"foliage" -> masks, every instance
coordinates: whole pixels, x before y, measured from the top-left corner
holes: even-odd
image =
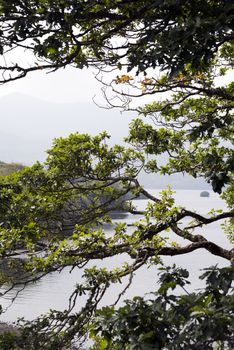
[[[157,292],[151,293],[151,297],[135,297],[131,300],[126,300],[123,306],[118,309],[108,306],[102,308],[97,311],[92,323],[89,327],[90,336],[93,341],[92,350],[105,350],[110,349],[117,350],[132,349],[136,350],[165,349],[177,350],[182,349],[232,349],[234,344],[233,331],[233,320],[234,300],[232,283],[233,279],[233,268],[229,267],[218,269],[217,266],[205,269],[200,278],[206,282],[205,288],[196,292],[188,292],[186,288],[190,282],[188,281],[189,274],[187,270],[173,266],[160,268],[159,281],[160,285]],[[68,344],[71,337],[71,329],[75,319],[69,319],[69,324],[65,333],[56,334],[48,341],[49,334],[44,331],[53,317],[61,321],[66,320],[65,313],[57,312],[51,312],[50,317],[45,317],[33,322],[25,322],[23,328],[21,324],[17,330],[0,335],[1,350],[17,349],[22,350],[32,350],[42,347],[46,349],[63,349],[63,344]],[[68,349],[79,349],[74,345],[70,344]],[[180,288],[187,294],[180,294]]]
[[[179,295],[174,292],[176,287],[182,288],[184,293],[187,284],[189,283],[187,279],[190,274],[184,269],[180,269],[173,267],[162,268],[159,280],[161,284],[157,292],[153,294],[153,299],[138,297],[126,301],[124,306],[116,310],[112,307],[106,307],[98,311],[93,325],[92,330],[96,344],[92,349],[110,349],[117,350],[130,349],[138,350],[163,349],[229,349],[233,348],[234,343],[233,332],[233,313],[234,299],[232,286],[233,274],[233,270],[229,268],[218,269],[214,267],[205,270],[200,278],[206,281],[206,288],[196,293],[196,292]]]
[[[206,270],[207,288],[202,292],[178,296],[169,292],[179,285],[185,287],[188,274],[182,269],[162,271],[161,286],[152,301],[137,297],[118,310],[108,307],[101,311],[97,311],[105,293],[111,285],[123,282],[122,292],[114,297],[117,303],[131,284],[135,273],[144,266],[161,264],[163,256],[181,255],[202,249],[231,263],[234,259],[234,249],[227,249],[206,238],[206,227],[214,222],[220,223],[228,237],[232,240],[234,215],[233,166],[234,162],[233,141],[233,83],[227,79],[233,71],[233,4],[229,1],[123,1],[30,0],[26,1],[0,1],[1,42],[4,58],[2,83],[24,77],[28,72],[40,69],[57,69],[71,64],[79,68],[91,65],[106,66],[134,71],[129,76],[127,72],[121,72],[105,86],[104,92],[107,99],[109,90],[116,92],[126,108],[133,109],[139,115],[131,124],[125,146],[108,144],[109,135],[104,132],[97,136],[75,133],[66,138],[55,139],[45,164],[37,163],[0,179],[0,256],[6,267],[1,273],[1,283],[6,289],[5,294],[16,285],[25,286],[54,271],[61,271],[67,267],[84,270],[83,275],[70,298],[68,309],[61,312],[54,310],[32,322],[20,323],[21,340],[16,336],[7,340],[11,347],[31,349],[64,349],[74,340],[81,345],[92,332],[97,335],[95,349],[131,349],[170,348],[170,339],[179,348],[210,348],[216,343],[222,347],[232,344],[230,312],[233,300],[230,295],[229,270]],[[200,213],[175,204],[173,191],[169,188],[154,196],[141,185],[139,178],[140,172],[166,174],[179,173],[203,178],[228,204],[225,212],[215,208],[209,213]],[[28,67],[15,63],[7,65],[6,55],[11,55],[21,48],[31,52],[39,61]],[[106,260],[121,255],[123,263],[115,269],[93,266],[97,260]],[[111,220],[114,210],[122,210],[133,217],[133,226]],[[131,108],[131,99],[149,95],[155,100],[144,106]],[[142,195],[147,201],[146,207],[140,211],[133,200]],[[74,308],[80,296],[86,297],[86,304],[76,313]],[[112,227],[113,235],[107,235],[104,228],[107,224]],[[20,278],[8,273],[10,269],[20,271]],[[26,258],[18,263],[16,258],[24,251]],[[150,328],[152,324],[160,328],[158,333]],[[160,67],[162,72],[146,69]],[[181,239],[181,244],[176,243],[174,237]],[[113,107],[113,99],[106,102]],[[180,312],[178,318],[174,317],[176,311]],[[223,337],[219,330],[225,330]],[[133,313],[138,312],[138,319]]]
[[[144,189],[137,180],[138,173],[147,162],[142,152],[121,146],[107,146],[105,133],[93,137],[78,133],[54,141],[53,148],[49,151],[46,166],[38,163],[14,174],[1,178],[1,204],[0,208],[1,228],[1,256],[8,265],[2,272],[1,283],[9,286],[6,291],[16,285],[23,286],[39,279],[53,271],[60,271],[69,266],[73,269],[81,269],[93,260],[110,258],[122,254],[124,264],[114,269],[98,268],[94,266],[85,269],[82,281],[75,288],[70,298],[68,309],[63,312],[53,311],[29,323],[19,323],[21,336],[11,337],[7,341],[23,349],[36,349],[40,347],[47,349],[65,348],[73,339],[83,341],[90,331],[87,327],[94,321],[99,303],[110,286],[122,281],[125,276],[130,280],[124,285],[121,294],[115,296],[117,301],[132,282],[135,272],[145,265],[159,264],[161,256],[170,255],[186,254],[195,250],[204,248],[209,252],[231,261],[233,257],[233,250],[227,250],[210,241],[206,237],[196,233],[193,229],[234,217],[232,210],[225,212],[211,212],[208,217],[181,207],[175,207],[173,193],[170,189],[162,191],[160,197],[155,197]],[[133,215],[138,215],[132,227],[128,227],[124,222],[112,223],[111,211],[120,208]],[[27,259],[20,262],[21,274],[17,279],[9,273],[9,269],[16,269],[16,260],[9,259],[18,255],[18,248],[28,253]],[[151,200],[143,211],[134,208],[131,198],[136,198],[140,194]],[[80,296],[86,296],[86,303],[80,311],[74,313],[73,308]],[[172,238],[172,232],[184,239],[185,245],[177,245]],[[180,284],[179,271],[167,274],[171,279]],[[113,236],[105,235],[105,223],[112,224]],[[189,222],[182,228],[180,224],[184,218],[191,218],[194,222]],[[230,188],[224,193],[229,199]]]
[[[38,0],[22,1],[18,0],[10,1],[0,0],[0,28],[1,32],[0,53],[3,57],[1,67],[3,74],[2,83],[20,78],[32,71],[44,69],[57,69],[71,64],[79,68],[90,66],[109,66],[121,68],[127,66],[128,71],[137,68],[138,72],[157,67],[164,69],[169,69],[171,75],[183,69],[185,64],[191,63],[194,68],[199,68],[207,64],[214,56],[222,45],[233,40],[233,3],[229,0],[218,1],[214,0],[205,1],[197,0],[143,0],[111,0]],[[27,60],[16,59],[16,53],[27,54]],[[33,53],[33,58],[28,66],[24,62],[29,62],[27,53]],[[227,56],[230,50],[227,45],[223,50]]]

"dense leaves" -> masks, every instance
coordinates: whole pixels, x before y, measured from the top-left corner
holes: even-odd
[[[130,70],[137,68],[138,72],[157,67],[170,70],[170,76],[183,69],[185,64],[191,63],[194,68],[205,66],[212,58],[222,44],[233,40],[233,2],[228,0],[217,1],[151,0],[118,1],[100,0],[77,1],[71,0],[50,0],[10,1],[0,0],[0,27],[1,33],[0,52],[3,57],[1,67],[3,74],[2,83],[23,77],[29,72],[40,69],[57,69],[71,64],[79,68],[90,66],[113,66],[119,68],[125,66]],[[25,53],[30,52],[39,60],[32,59],[30,66],[25,66],[25,61],[15,60],[15,52]]]
[[[110,307],[106,307],[97,312],[97,316],[93,325],[93,333],[96,344],[92,349],[111,349],[115,350],[132,349],[138,350],[163,349],[173,350],[186,349],[230,349],[234,347],[233,328],[233,311],[234,303],[233,290],[231,286],[233,278],[233,270],[229,268],[218,269],[214,267],[206,270],[200,278],[206,280],[206,288],[197,293],[175,294],[175,288],[178,287],[185,289],[188,282],[188,271],[181,269],[169,267],[161,269],[160,281],[161,285],[157,292],[153,293],[153,298],[148,298],[136,297],[132,300],[127,300],[124,306],[116,310]]]

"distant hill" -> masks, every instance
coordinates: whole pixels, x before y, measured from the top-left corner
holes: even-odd
[[[162,176],[158,174],[141,174],[140,177],[140,182],[145,186],[148,188],[153,189],[164,189],[170,186],[174,189],[183,189],[206,190],[211,190],[212,188],[211,186],[202,179],[196,178],[196,179],[191,176],[179,174],[177,174]]]
[[[15,172],[23,169],[24,167],[24,165],[17,163],[12,163],[8,164],[4,162],[0,161],[0,176],[5,176]]]
[[[0,119],[1,123],[0,136],[0,158],[3,162],[10,163],[21,163],[29,165],[38,160],[43,162],[46,157],[46,150],[50,148],[55,137],[65,137],[74,132],[89,133],[93,135],[105,130],[111,135],[111,144],[122,142],[123,137],[127,135],[128,131],[128,126],[131,121],[137,115],[134,112],[121,114],[118,110],[109,110],[98,108],[94,103],[52,103],[22,94],[11,94],[0,98]],[[165,188],[169,184],[176,189],[208,189],[209,187],[204,181],[177,174],[169,177],[152,174],[142,174],[140,178],[142,184],[149,188]]]

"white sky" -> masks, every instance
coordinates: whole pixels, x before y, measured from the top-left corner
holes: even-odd
[[[121,115],[119,110],[108,110],[100,109],[94,105],[92,98],[96,96],[95,101],[100,105],[106,105],[101,90],[102,86],[95,78],[95,73],[90,69],[84,69],[82,70],[70,67],[46,74],[43,70],[30,74],[26,77],[0,86],[0,98],[6,96],[0,103],[0,160],[7,162],[19,162],[25,164],[31,164],[38,160],[44,162],[46,155],[45,151],[51,147],[52,141],[55,137],[66,137],[71,133],[79,131],[93,134],[97,134],[104,130],[111,134],[114,143],[120,142],[123,137],[127,135],[128,125],[131,120],[131,116]],[[47,105],[43,100],[57,104]],[[70,105],[60,106],[58,103],[67,103]]]
[[[67,103],[76,102],[92,102],[92,97],[97,94],[100,94],[100,85],[95,78],[91,69],[84,69],[82,70],[69,67],[65,69],[61,69],[55,72],[48,73],[41,71],[31,73],[26,77],[0,86],[0,97],[6,95],[13,93],[19,93],[33,96],[53,102]]]

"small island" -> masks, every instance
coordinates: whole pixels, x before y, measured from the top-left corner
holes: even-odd
[[[210,195],[208,191],[203,191],[200,193],[200,197],[210,197]]]

